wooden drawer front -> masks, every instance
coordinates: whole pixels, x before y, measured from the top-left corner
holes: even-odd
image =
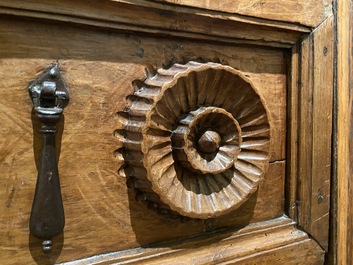
[[[239,244],[245,240],[242,236],[248,233],[258,238],[262,236],[259,231],[282,229],[270,234],[274,238],[293,238],[295,232],[296,239],[315,251],[309,263],[314,265],[322,258],[323,250],[304,233],[294,227],[297,221],[304,222],[303,211],[295,204],[297,195],[304,201],[306,184],[297,185],[298,167],[305,163],[296,156],[305,153],[307,146],[299,140],[311,117],[305,123],[305,106],[311,116],[312,106],[299,102],[300,97],[305,98],[305,92],[312,93],[313,87],[304,87],[298,95],[297,80],[306,76],[300,61],[306,62],[305,48],[310,44],[304,42],[303,52],[296,47],[289,49],[289,45],[250,45],[240,42],[228,43],[221,41],[201,41],[196,38],[174,37],[79,25],[24,18],[19,19],[15,16],[2,16],[0,20],[0,102],[1,106],[0,125],[1,183],[0,195],[4,202],[1,206],[2,220],[0,227],[2,242],[1,257],[9,265],[15,260],[28,264],[34,261],[50,260],[60,263],[111,252],[122,251],[152,244],[169,242],[206,235],[225,230],[235,234],[224,235]],[[190,61],[205,63],[210,62],[233,67],[252,82],[267,109],[271,132],[269,166],[257,190],[237,209],[217,218],[195,219],[172,218],[152,209],[147,204],[136,199],[136,192],[127,186],[127,179],[122,169],[124,162],[115,151],[124,146],[123,139],[114,136],[114,131],[121,127],[121,121],[117,114],[128,107],[128,97],[135,93],[134,82],[144,82],[147,77],[158,69],[167,69],[175,63],[185,64]],[[64,233],[54,240],[55,249],[48,257],[41,253],[40,241],[29,235],[28,224],[36,179],[41,140],[37,122],[31,115],[32,103],[27,91],[28,84],[52,62],[58,63],[70,92],[70,103],[65,111],[58,135],[59,171],[66,221]],[[330,186],[323,186],[325,209],[320,212],[328,211],[329,195],[325,194]],[[115,254],[116,261],[125,257],[139,255],[137,252]],[[327,222],[321,244],[327,247]],[[196,244],[201,257],[203,251],[203,242]],[[309,227],[316,233],[316,226],[307,223]],[[326,45],[330,56],[333,48]],[[214,242],[222,242],[221,235]],[[154,250],[143,255],[154,255]],[[327,97],[330,106],[331,93]],[[302,103],[301,112],[297,110]],[[293,221],[283,215],[288,215]],[[189,249],[191,243],[186,243]]]

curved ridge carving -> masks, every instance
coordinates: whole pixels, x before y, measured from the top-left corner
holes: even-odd
[[[174,64],[170,69],[159,69],[155,75],[146,79],[128,99],[129,105],[123,112],[117,113],[123,128],[116,130],[115,134],[123,142],[123,146],[118,152],[122,154],[128,183],[139,192],[138,197],[164,212],[176,212],[183,216],[202,219],[217,217],[237,208],[256,190],[268,167],[270,143],[270,126],[266,109],[256,88],[251,84],[250,80],[239,71],[220,64],[190,62],[184,65]]]

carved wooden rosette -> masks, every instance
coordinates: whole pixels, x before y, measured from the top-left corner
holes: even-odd
[[[124,168],[130,185],[138,191],[138,198],[148,201],[152,206],[166,212],[175,212],[183,216],[203,219],[217,217],[237,208],[256,190],[268,167],[270,142],[270,128],[266,109],[256,89],[242,73],[230,67],[214,63],[202,63],[190,62],[184,65],[175,64],[169,69],[159,69],[156,75],[146,80],[129,99],[131,105],[123,112],[117,114],[124,128],[116,130],[116,136],[123,140],[123,147],[118,151],[125,164]]]

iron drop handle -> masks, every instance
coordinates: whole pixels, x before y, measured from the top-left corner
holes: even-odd
[[[37,180],[30,218],[29,226],[31,235],[43,240],[43,250],[46,254],[52,250],[52,244],[51,239],[62,232],[65,224],[64,210],[62,200],[58,169],[58,161],[56,155],[55,137],[57,129],[56,126],[60,119],[64,109],[67,105],[69,101],[69,93],[61,76],[58,64],[53,64],[29,86],[29,93],[33,102],[35,115],[41,123],[42,145]]]

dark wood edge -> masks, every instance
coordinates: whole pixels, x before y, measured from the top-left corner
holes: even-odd
[[[288,72],[288,83],[287,106],[287,147],[286,160],[291,162],[286,164],[287,166],[286,172],[285,193],[286,199],[285,199],[287,214],[295,221],[297,221],[298,214],[297,212],[298,208],[297,197],[297,183],[298,179],[297,175],[298,165],[298,117],[299,100],[298,98],[300,77],[300,47],[299,44],[293,46],[291,50],[290,58],[288,58],[288,63],[289,67]]]
[[[276,250],[287,247],[295,246],[300,243],[312,241],[311,246],[307,248],[308,253],[314,250],[321,257],[325,254],[317,244],[304,232],[295,227],[295,222],[285,216],[273,220],[252,224],[238,231],[230,231],[206,234],[201,236],[181,241],[149,246],[95,256],[84,259],[61,263],[67,265],[104,264],[178,264],[182,261],[183,264],[192,264],[195,260],[199,264],[217,264],[231,262],[231,264],[243,261],[248,257],[260,256],[266,253],[274,251],[279,259],[281,258],[280,251],[278,255]],[[226,252],[226,256],[221,254]]]

